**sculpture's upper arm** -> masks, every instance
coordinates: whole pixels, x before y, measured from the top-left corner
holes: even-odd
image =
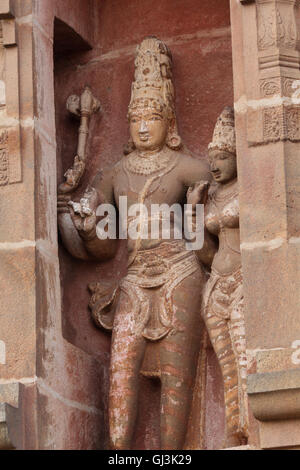
[[[188,156],[184,156],[181,161],[181,178],[184,186],[189,187],[193,185],[197,182],[203,181],[211,181],[211,175],[209,165],[207,161],[203,160],[199,160]]]
[[[106,203],[114,204],[114,190],[113,179],[114,171],[113,167],[108,169],[105,169],[98,172],[94,178],[92,183],[92,187],[94,187],[98,192],[101,202]]]

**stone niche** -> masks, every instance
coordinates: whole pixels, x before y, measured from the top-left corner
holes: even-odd
[[[216,118],[224,105],[233,101],[233,84],[231,54],[231,40],[229,6],[227,0],[207,1],[188,0],[172,2],[168,0],[149,2],[142,0],[104,1],[94,11],[96,22],[92,47],[80,40],[75,31],[67,26],[68,16],[65,12],[65,24],[56,18],[54,25],[54,51],[56,130],[57,156],[57,177],[61,182],[63,173],[72,164],[77,144],[78,122],[66,112],[66,101],[70,94],[80,94],[85,85],[89,85],[101,104],[101,113],[93,117],[88,147],[88,164],[84,180],[78,191],[78,195],[96,173],[118,161],[128,140],[127,108],[130,100],[130,88],[134,71],[134,54],[136,46],[146,35],[155,35],[162,38],[171,49],[174,61],[174,78],[177,94],[176,102],[180,133],[187,147],[195,158],[207,158],[207,145],[210,140]],[[60,274],[62,290],[62,330],[65,340],[94,357],[99,368],[93,379],[101,395],[101,406],[105,413],[104,420],[106,424],[110,337],[94,327],[88,310],[89,294],[86,286],[95,280],[121,278],[126,269],[126,260],[124,247],[121,243],[116,257],[113,262],[94,263],[75,260],[60,245]],[[201,381],[201,390],[204,396],[203,413],[201,417],[199,445],[205,448],[219,448],[223,439],[224,419],[222,381],[216,358],[210,345],[207,341]],[[135,434],[134,449],[159,449],[159,383],[141,377],[141,392],[138,421]]]
[[[126,269],[125,249],[121,242],[115,260],[106,263],[86,262],[73,259],[63,247],[57,231],[57,187],[75,157],[79,124],[65,109],[69,95],[79,95],[88,84],[101,103],[101,112],[93,116],[88,147],[87,169],[77,196],[98,172],[118,161],[128,140],[127,110],[133,77],[135,48],[145,36],[156,35],[171,48],[174,60],[174,79],[179,132],[187,148],[196,159],[205,159],[217,117],[225,106],[234,104],[237,145],[241,243],[248,369],[248,393],[250,406],[256,419],[251,415],[249,445],[265,449],[300,448],[299,400],[300,284],[299,111],[299,40],[300,8],[297,0],[150,0],[0,0],[0,215],[0,283],[1,287],[0,316],[0,449],[106,449],[108,445],[108,399],[110,336],[93,326],[89,306],[89,282],[121,278]],[[216,357],[206,335],[204,342],[199,384],[202,413],[193,418],[197,436],[196,449],[219,449],[224,439],[224,410],[222,380]],[[159,383],[140,377],[141,392],[133,448],[138,449],[159,449]]]

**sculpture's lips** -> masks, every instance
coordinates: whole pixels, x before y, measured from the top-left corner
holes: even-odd
[[[148,141],[150,137],[147,133],[146,135],[140,135],[140,140],[143,141]]]

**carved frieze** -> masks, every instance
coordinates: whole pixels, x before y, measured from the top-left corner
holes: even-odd
[[[300,108],[298,107],[291,106],[289,107],[285,107],[284,110],[284,126],[285,134],[284,139],[292,141],[300,141]]]
[[[273,1],[267,2],[258,1],[258,44],[259,50],[264,50],[273,46],[278,47],[296,49],[299,45],[299,39],[293,9],[295,3],[294,1],[284,2],[279,2]],[[285,8],[282,12],[280,6],[284,5],[284,3],[288,4],[289,8]]]
[[[296,80],[293,78],[284,77],[276,76],[278,77],[265,78],[261,79],[259,83],[260,89],[260,94],[261,98],[270,98],[274,96],[278,95],[282,97],[294,98],[295,99],[299,98],[300,85],[300,81]]]
[[[257,0],[256,4],[257,18],[257,40],[259,64],[260,69],[266,69],[281,66],[299,69],[299,34],[296,22],[295,9],[298,5],[297,0]]]
[[[284,138],[286,129],[284,123],[284,113],[281,107],[276,108],[268,108],[263,111],[263,133],[264,141],[267,142],[272,141],[276,141]]]
[[[15,21],[10,13],[8,14],[5,8],[0,10],[0,116],[1,120],[0,129],[0,187],[9,184],[21,182],[22,178],[21,163],[20,138],[19,88],[19,66],[18,49],[16,41]]]
[[[300,142],[300,106],[288,105],[283,105],[262,108],[254,110],[250,108],[248,111],[248,142],[250,146],[253,146],[261,144],[266,144],[272,142],[283,141]]]
[[[296,11],[299,6],[298,0],[256,0],[256,15],[257,35],[258,69],[259,76],[257,102],[255,106],[249,106],[248,113],[248,139],[249,145],[263,144],[283,140],[300,141],[299,128],[300,86],[299,61],[299,34],[296,19]]]
[[[283,96],[296,98],[297,92],[298,94],[297,89],[299,89],[299,83],[293,78],[288,78],[284,77],[282,81],[282,90]]]
[[[269,97],[280,94],[281,90],[280,83],[280,77],[279,79],[273,78],[275,79],[263,79],[260,81],[260,85],[261,97]]]
[[[0,186],[3,186],[9,183],[9,164],[8,149],[7,145],[8,143],[8,135],[7,131],[2,131],[0,134]]]

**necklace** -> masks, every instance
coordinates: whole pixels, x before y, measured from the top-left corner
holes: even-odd
[[[145,197],[150,197],[160,187],[161,179],[175,168],[177,164],[179,159],[177,154],[174,159],[169,158],[168,164],[161,169],[158,174],[150,176],[146,181],[151,181],[146,193]],[[128,180],[129,188],[133,193],[137,194],[141,194],[142,190],[137,190],[132,183],[132,172],[128,169],[127,165],[128,159],[123,162],[123,168]],[[152,184],[156,181],[157,183],[154,188],[151,189]],[[148,175],[143,174],[147,177]]]
[[[238,188],[234,188],[231,192],[223,194],[218,194],[218,191],[215,192],[212,196],[215,202],[222,202],[227,201],[237,196],[238,196]],[[231,183],[229,183],[226,189],[229,187],[233,186],[238,182],[235,180]]]
[[[169,164],[171,159],[171,155],[163,149],[160,152],[144,156],[135,151],[128,156],[125,163],[127,170],[134,174],[145,175],[150,175],[166,168]]]

